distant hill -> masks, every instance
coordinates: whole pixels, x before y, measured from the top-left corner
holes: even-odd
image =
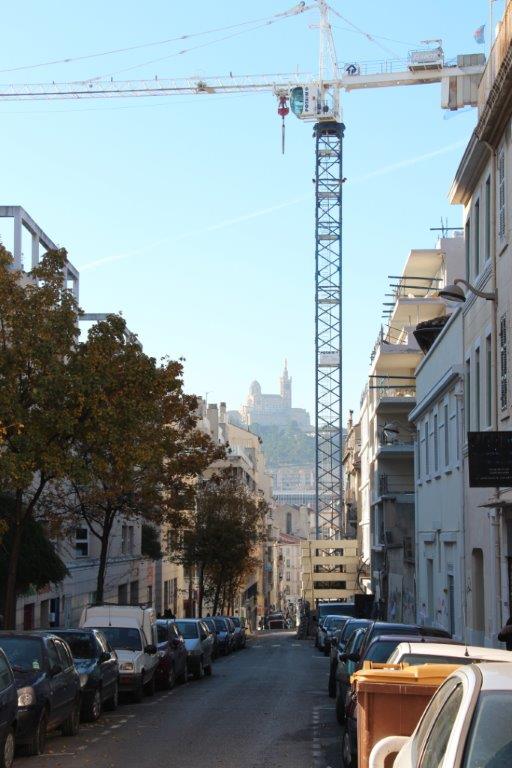
[[[282,427],[254,424],[249,428],[263,439],[263,448],[266,458],[268,467],[271,469],[290,464],[301,465],[313,465],[315,461],[315,439],[313,435],[307,434],[294,425]]]

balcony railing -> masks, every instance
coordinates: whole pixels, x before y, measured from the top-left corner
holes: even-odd
[[[379,496],[390,495],[408,494],[413,493],[415,489],[413,476],[409,475],[398,475],[380,474],[378,477],[378,482],[377,484]]]

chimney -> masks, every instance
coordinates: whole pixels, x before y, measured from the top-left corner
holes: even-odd
[[[209,422],[210,426],[210,431],[212,438],[214,442],[218,442],[219,434],[219,416],[217,404],[209,404],[207,411],[207,418]]]

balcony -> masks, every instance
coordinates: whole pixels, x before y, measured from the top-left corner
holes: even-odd
[[[398,401],[408,403],[410,402],[410,408],[412,409],[414,405],[416,394],[416,386],[414,377],[401,376],[376,376],[371,378],[371,382],[369,387],[373,404],[376,410],[381,405],[392,404]]]
[[[414,480],[411,474],[396,475],[380,474],[378,477],[377,485],[379,497],[384,497],[389,496],[393,497],[403,495],[413,494],[415,490]]]
[[[379,440],[376,453],[376,457],[408,455],[414,453],[414,438],[411,436],[399,436],[395,439],[390,440],[383,435]]]

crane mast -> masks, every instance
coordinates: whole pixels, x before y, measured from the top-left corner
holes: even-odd
[[[478,85],[486,63],[483,55],[458,56],[455,63],[446,64],[440,40],[437,47],[410,53],[407,61],[388,61],[366,66],[353,62],[345,63],[340,72],[329,16],[329,6],[326,0],[316,0],[316,6],[301,2],[283,15],[296,15],[316,7],[319,15],[319,66],[317,76],[304,73],[198,78],[138,80],[122,81],[93,79],[69,83],[47,83],[0,85],[0,101],[13,101],[69,99],[73,100],[194,94],[198,95],[261,92],[272,92],[278,100],[278,114],[284,119],[290,110],[301,120],[314,123],[315,153],[315,388],[316,488],[315,525],[317,539],[339,539],[342,532],[341,518],[343,502],[342,471],[342,239],[343,141],[345,127],[341,120],[340,91],[413,85],[442,82],[442,107],[453,110],[467,105],[476,106]]]

